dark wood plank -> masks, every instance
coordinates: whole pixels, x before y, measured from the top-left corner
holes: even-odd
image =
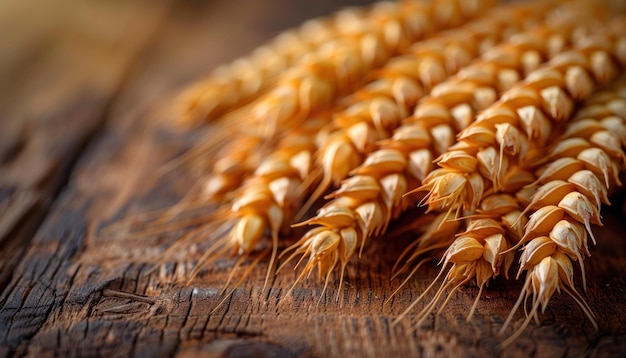
[[[185,82],[209,70],[215,64],[240,55],[284,27],[294,25],[312,14],[285,0],[238,2],[185,3],[174,7],[166,21],[160,24],[157,38],[130,70],[126,70],[123,86],[118,86],[115,101],[108,106],[110,118],[105,127],[91,127],[97,134],[70,173],[68,181],[16,267],[1,296],[0,300],[0,351],[0,355],[121,356],[256,356],[458,356],[497,355],[498,331],[516,299],[520,284],[497,281],[483,296],[474,319],[465,323],[465,314],[478,290],[468,287],[455,294],[447,309],[437,318],[431,316],[417,330],[406,320],[392,326],[392,321],[424,290],[438,272],[434,265],[426,266],[390,303],[384,303],[400,282],[389,280],[392,264],[409,239],[374,239],[362,258],[351,263],[339,303],[334,302],[337,287],[331,284],[318,303],[323,286],[315,276],[304,280],[289,296],[284,295],[297,275],[287,270],[274,280],[269,291],[261,292],[266,273],[262,265],[253,270],[248,281],[216,309],[224,297],[218,294],[235,262],[229,259],[220,260],[188,286],[180,282],[188,273],[199,252],[186,252],[188,260],[163,266],[153,273],[147,261],[183,233],[177,232],[133,237],[121,231],[118,235],[102,235],[103,227],[127,215],[167,206],[183,195],[190,182],[177,172],[157,178],[157,169],[186,148],[195,139],[183,134],[172,133],[153,123],[167,94]],[[626,352],[626,322],[622,321],[626,306],[620,299],[626,295],[626,252],[618,209],[605,214],[606,227],[597,231],[599,243],[588,263],[589,288],[586,296],[600,323],[600,332],[595,332],[575,303],[565,295],[555,296],[541,322],[530,327],[505,353],[512,356],[620,356]],[[29,197],[4,194],[13,203],[8,214],[29,207]],[[322,13],[338,5],[326,2],[309,6]],[[23,175],[28,170],[23,168],[10,171]],[[29,188],[48,179],[32,180]],[[522,322],[519,313],[514,328]],[[620,208],[623,199],[614,202]],[[32,135],[23,136],[30,143]]]
[[[69,170],[87,143],[102,125],[118,88],[124,83],[126,72],[154,31],[167,6],[166,2],[156,3],[146,10],[141,3],[111,5],[106,2],[95,2],[89,5],[82,2],[68,0],[41,6],[35,1],[11,1],[3,3],[4,9],[0,30],[8,36],[9,41],[0,44],[0,53],[5,55],[0,63],[0,117],[0,212],[0,288],[4,287],[21,255],[22,251],[69,174]]]

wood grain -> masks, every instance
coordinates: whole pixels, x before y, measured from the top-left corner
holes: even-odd
[[[521,285],[497,280],[484,294],[470,323],[464,318],[478,290],[469,286],[454,294],[446,310],[415,328],[410,319],[392,323],[435,278],[438,267],[428,264],[390,300],[400,281],[389,281],[393,261],[410,241],[411,236],[373,239],[362,258],[349,265],[347,279],[336,302],[338,276],[333,278],[325,293],[318,277],[307,278],[286,296],[298,272],[284,270],[264,292],[265,261],[253,269],[248,280],[228,296],[219,294],[236,260],[220,259],[188,285],[184,281],[203,246],[179,253],[184,259],[154,268],[149,261],[183,234],[184,230],[132,236],[129,224],[111,232],[106,229],[124,218],[173,204],[191,184],[183,170],[157,176],[158,169],[202,137],[202,133],[179,133],[163,126],[168,96],[190,80],[208,72],[213,66],[245,53],[285,28],[339,7],[340,2],[242,1],[227,1],[171,3],[95,1],[87,4],[68,1],[58,6],[79,15],[46,16],[33,29],[20,31],[0,52],[18,51],[15,57],[0,63],[0,78],[23,79],[14,90],[2,82],[2,116],[9,119],[0,124],[0,356],[179,356],[183,357],[294,356],[550,356],[620,356],[626,354],[626,302],[626,248],[622,213],[623,195],[604,213],[605,227],[595,231],[599,242],[587,263],[588,289],[585,295],[601,327],[596,332],[573,300],[563,294],[555,296],[539,324],[533,324],[503,353],[496,348],[502,338],[497,333],[516,299]],[[11,11],[21,15],[33,3],[13,1]],[[518,313],[509,334],[522,323],[524,313]],[[249,261],[236,269],[240,274],[249,267]],[[401,219],[407,222],[420,213],[412,213]],[[109,26],[116,21],[125,26]]]

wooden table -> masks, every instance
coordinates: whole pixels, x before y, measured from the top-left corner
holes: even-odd
[[[323,285],[315,276],[300,283],[289,296],[283,296],[297,274],[289,271],[279,275],[263,293],[264,270],[261,266],[214,311],[223,297],[218,294],[235,260],[221,260],[189,285],[175,280],[188,274],[191,263],[171,263],[153,272],[148,261],[183,233],[177,232],[140,236],[102,235],[103,228],[129,215],[166,207],[180,198],[191,183],[180,171],[157,177],[157,169],[183,152],[199,136],[170,131],[154,122],[163,116],[163,100],[185,83],[208,72],[212,67],[244,54],[286,28],[356,1],[227,0],[182,2],[148,1],[7,0],[0,3],[0,158],[0,356],[392,356],[489,356],[500,354],[515,356],[624,356],[626,352],[626,250],[621,198],[615,199],[613,209],[604,211],[605,228],[595,230],[599,242],[586,262],[589,288],[585,295],[601,326],[596,332],[573,300],[564,294],[554,296],[540,324],[533,324],[503,353],[495,348],[502,338],[497,333],[517,297],[520,285],[497,280],[484,294],[473,320],[465,323],[465,315],[478,290],[470,287],[458,291],[438,319],[433,314],[416,330],[407,319],[394,326],[392,322],[437,275],[435,264],[422,270],[390,302],[384,303],[400,282],[388,280],[394,260],[409,239],[374,239],[362,258],[348,267],[348,278],[339,302],[334,301],[336,290],[332,283],[318,305]],[[518,313],[512,327],[520,327],[524,313]],[[189,262],[198,257],[191,252]]]

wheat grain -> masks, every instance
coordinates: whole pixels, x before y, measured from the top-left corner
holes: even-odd
[[[556,56],[545,66],[530,73],[524,82],[503,94],[501,99],[478,116],[477,120],[459,134],[460,143],[451,149],[464,152],[476,157],[479,163],[479,172],[489,180],[484,187],[492,186],[493,191],[505,190],[505,176],[509,166],[516,162],[523,167],[533,167],[540,159],[545,146],[545,140],[559,123],[570,117],[575,100],[570,96],[563,74],[574,67],[585,71],[601,85],[618,70],[609,70],[620,66],[610,58],[616,53],[613,47],[623,36],[620,29],[623,24],[623,18],[619,18],[612,23],[617,24],[616,28],[606,27],[603,32],[575,39],[576,48]],[[465,198],[471,198],[472,189],[468,179],[464,187],[459,181],[473,174],[461,168],[446,167],[436,171],[425,179],[418,191],[429,190],[425,203],[432,209],[459,210],[462,205],[464,209],[471,210],[472,201]],[[592,64],[597,53],[606,53],[602,57],[608,61],[602,69]],[[454,180],[456,191],[450,192],[449,180]],[[541,128],[541,132],[533,140],[534,127]],[[591,37],[598,41],[592,44],[587,40]],[[591,161],[592,155],[586,155],[586,160]],[[522,99],[518,98],[519,93],[523,93]],[[550,125],[545,124],[546,119],[550,121]],[[539,125],[527,125],[534,122]],[[528,118],[521,120],[522,115]],[[605,171],[609,169],[596,168]],[[527,124],[520,126],[520,122]]]
[[[278,237],[281,231],[286,230],[295,212],[300,205],[302,196],[300,192],[303,182],[310,174],[313,152],[316,147],[315,142],[323,127],[328,121],[328,115],[324,115],[317,118],[311,118],[302,126],[283,139],[272,153],[264,159],[253,175],[245,181],[240,191],[235,194],[230,209],[224,211],[222,219],[226,226],[232,228],[227,234],[226,240],[218,240],[207,252],[222,254],[228,250],[234,252],[238,255],[249,255],[263,245],[263,239],[268,230],[272,239],[270,263],[268,269],[268,278],[278,247]],[[211,262],[214,256],[204,256],[197,264],[192,276],[196,275],[201,269]]]
[[[624,133],[626,125],[625,119],[609,108],[614,108],[619,112],[626,103],[626,92],[620,96],[620,90],[626,82],[626,77],[621,77],[609,91],[595,94],[580,111],[578,116],[566,128],[549,153],[549,157],[556,160],[540,168],[536,184],[536,192],[528,205],[528,210],[534,210],[519,245],[526,243],[520,262],[518,276],[525,270],[528,277],[520,298],[533,295],[535,301],[531,315],[540,303],[544,310],[555,290],[540,291],[535,284],[529,284],[529,279],[544,285],[553,285],[571,295],[597,328],[590,308],[574,287],[572,261],[578,261],[581,269],[584,290],[586,287],[584,257],[590,255],[587,241],[588,235],[595,241],[590,224],[602,225],[599,214],[601,203],[610,204],[607,193],[612,187],[621,185],[617,174],[624,168],[624,154],[622,140],[607,128],[616,129],[614,133]],[[586,147],[576,146],[577,150],[562,151],[562,142],[570,142],[574,137],[586,141]],[[505,346],[529,324],[527,319],[505,344]],[[505,330],[520,302],[519,300],[501,330]],[[541,275],[549,264],[557,264],[558,272],[551,268],[547,274]],[[582,138],[595,138],[599,133],[603,141],[587,141]],[[592,153],[581,157],[581,153]],[[610,123],[607,127],[602,123]]]

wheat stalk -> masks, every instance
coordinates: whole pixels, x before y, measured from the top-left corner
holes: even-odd
[[[518,245],[525,244],[520,261],[519,277],[523,271],[527,271],[527,278],[519,299],[502,328],[506,329],[519,305],[526,297],[533,296],[533,305],[530,314],[520,327],[503,345],[515,339],[529,323],[529,318],[536,314],[539,306],[544,310],[555,291],[563,291],[572,296],[597,329],[597,325],[590,308],[574,286],[574,273],[572,261],[579,261],[584,288],[586,291],[584,257],[590,255],[587,239],[590,235],[595,245],[591,224],[602,225],[599,213],[601,204],[609,205],[608,191],[621,184],[618,175],[624,169],[626,120],[626,77],[622,76],[610,89],[595,94],[566,127],[564,133],[554,143],[548,153],[549,162],[538,169],[538,178],[532,187],[535,192],[527,206],[532,213]]]
[[[447,26],[457,26],[466,19],[493,5],[493,1],[480,0],[466,1],[443,0],[430,4],[409,0],[394,3],[381,1],[366,8],[348,8],[338,12],[332,16],[309,20],[298,28],[286,31],[248,56],[236,60],[230,64],[218,67],[206,78],[189,86],[175,98],[173,117],[178,125],[195,126],[214,119],[234,108],[254,99],[280,81],[284,71],[288,70],[307,60],[313,54],[324,52],[321,48],[335,41],[343,42],[346,38],[350,43],[356,38],[363,38],[370,48],[382,45],[388,53],[400,52],[421,36]],[[372,60],[380,60],[381,53],[370,55]],[[371,43],[381,40],[381,44]]]

